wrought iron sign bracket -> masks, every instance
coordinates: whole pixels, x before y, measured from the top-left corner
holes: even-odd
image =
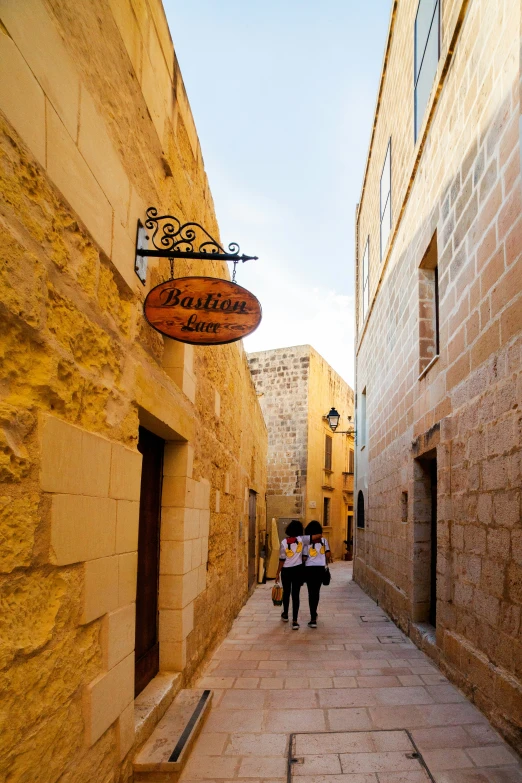
[[[199,223],[191,222],[182,224],[179,219],[171,215],[159,215],[156,207],[149,207],[146,212],[147,218],[144,225],[138,220],[136,244],[135,271],[142,284],[146,285],[147,259],[151,257],[168,258],[171,262],[171,277],[174,276],[174,259],[197,260],[216,260],[233,262],[234,268],[232,279],[234,283],[237,263],[258,259],[254,256],[240,255],[240,249],[238,243],[229,243],[227,252]]]

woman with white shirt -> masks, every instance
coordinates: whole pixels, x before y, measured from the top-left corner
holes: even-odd
[[[281,617],[284,622],[288,621],[288,615],[290,596],[292,596],[292,612],[293,616],[292,629],[296,631],[299,627],[298,617],[300,602],[300,590],[303,583],[303,527],[301,522],[297,520],[291,520],[285,531],[286,537],[281,541],[278,570],[276,577],[277,582],[280,576],[283,589],[283,610]]]
[[[317,611],[320,595],[320,590],[323,583],[323,579],[326,565],[332,561],[329,544],[326,538],[322,537],[322,526],[318,521],[314,520],[307,525],[305,532],[308,535],[303,538],[312,539],[310,544],[305,547],[304,554],[304,564],[305,580],[307,584],[311,619],[308,625],[311,628],[317,628]]]
[[[291,520],[285,531],[286,537],[281,541],[278,570],[276,576],[276,583],[280,577],[283,589],[283,610],[281,617],[284,622],[288,621],[288,615],[290,596],[292,597],[292,612],[293,616],[292,629],[295,630],[299,629],[298,617],[300,602],[300,592],[304,579],[303,553],[304,547],[310,545],[311,541],[310,536],[303,536],[303,524],[297,520]],[[319,541],[321,536],[313,535],[313,541]]]

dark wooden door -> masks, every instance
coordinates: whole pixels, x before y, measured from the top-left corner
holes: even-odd
[[[256,579],[256,527],[257,505],[257,495],[255,491],[250,490],[249,495],[249,530],[248,553],[248,581],[249,589],[255,583]]]
[[[346,549],[347,553],[347,560],[352,561],[353,557],[353,515],[348,515],[347,520],[347,545]]]
[[[431,560],[430,603],[429,620],[432,626],[436,627],[437,607],[437,511],[437,460],[433,458],[430,462],[431,504]]]
[[[158,605],[160,528],[164,441],[140,426],[138,448],[143,457],[142,469],[138,545],[138,560],[136,612],[135,663],[135,695],[139,694],[156,674],[159,670]]]

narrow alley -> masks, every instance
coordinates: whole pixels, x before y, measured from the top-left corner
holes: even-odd
[[[522,783],[522,0],[250,0],[0,0],[0,783]],[[283,622],[270,594],[276,578],[297,591],[305,573],[314,601],[332,557],[332,584],[323,586],[317,627],[309,627],[308,589],[301,589],[300,628]]]
[[[279,609],[271,604],[271,585],[259,586],[238,616],[229,635],[213,657],[197,686],[214,690],[212,710],[181,778],[182,782],[229,780],[314,783],[420,783],[429,779],[441,783],[517,783],[522,780],[522,769],[515,754],[490,726],[486,718],[440,673],[433,663],[404,636],[375,603],[351,579],[351,563],[335,563],[332,568],[332,584],[322,590],[317,631],[307,628],[306,589],[302,593],[299,632],[281,622]],[[294,742],[289,755],[290,736]],[[289,773],[289,757],[294,759]]]

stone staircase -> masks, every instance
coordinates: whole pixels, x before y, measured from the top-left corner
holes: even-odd
[[[180,691],[148,739],[133,759],[134,777],[135,783],[177,783],[189,756],[192,747],[210,710],[213,691],[200,689]]]

